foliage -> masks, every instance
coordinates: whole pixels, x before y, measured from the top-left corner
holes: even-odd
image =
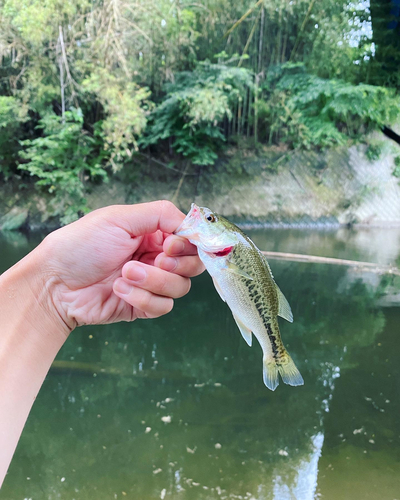
[[[85,182],[90,179],[106,179],[107,175],[102,165],[102,154],[97,137],[91,137],[83,128],[83,118],[81,110],[72,108],[71,111],[66,111],[64,120],[55,114],[48,114],[39,121],[38,128],[43,129],[43,136],[32,140],[26,140],[21,143],[24,149],[20,154],[28,162],[19,164],[19,169],[25,171],[38,178],[37,185],[47,187],[49,192],[56,195],[56,201],[59,206],[59,214],[63,223],[68,223],[77,218],[79,213],[86,211],[85,188]]]
[[[192,72],[183,72],[176,75],[175,83],[166,85],[166,97],[150,115],[147,132],[140,143],[144,148],[168,139],[172,139],[172,148],[178,153],[189,159],[196,165],[212,165],[217,158],[217,151],[225,140],[224,134],[221,126],[224,120],[232,117],[232,107],[242,93],[252,86],[252,80],[249,71],[239,68],[233,68],[223,65],[205,63],[200,65]]]
[[[11,166],[16,163],[19,146],[17,137],[20,133],[21,125],[28,119],[27,114],[27,106],[22,103],[16,98],[9,96],[0,96],[0,170],[7,178],[11,173]]]
[[[348,138],[356,138],[374,129],[380,128],[386,123],[391,123],[397,118],[400,108],[400,100],[391,89],[364,84],[354,85],[345,81],[333,79],[327,80],[308,73],[303,64],[288,64],[271,69],[261,90],[265,93],[265,100],[259,101],[259,114],[264,123],[265,130],[269,132],[269,140],[288,142],[294,146],[309,147],[313,146],[324,147],[345,143]]]
[[[382,145],[377,143],[372,143],[367,146],[366,154],[367,158],[371,161],[376,161],[379,159],[382,152]]]
[[[394,160],[395,167],[393,171],[393,175],[396,177],[400,177],[400,156],[396,156]]]
[[[94,94],[102,105],[106,114],[105,118],[101,123],[101,132],[104,143],[105,151],[112,166],[114,171],[117,171],[122,165],[124,158],[132,156],[131,147],[137,148],[136,136],[140,134],[145,127],[146,123],[146,107],[147,99],[150,94],[146,88],[137,89],[135,84],[130,82],[126,85],[124,81],[117,81],[116,77],[107,73],[105,70],[100,70],[83,81],[82,85],[85,90]]]
[[[63,136],[61,149],[70,151],[67,145],[80,140],[93,152],[81,156],[78,170],[91,172],[93,158],[98,157],[102,168],[115,173],[124,165],[132,165],[131,158],[139,148],[151,148],[153,154],[165,154],[170,160],[206,166],[214,163],[220,150],[228,140],[252,139],[253,144],[285,142],[289,147],[328,147],[351,140],[360,140],[367,131],[389,124],[396,116],[399,105],[391,87],[400,88],[399,42],[388,23],[391,13],[381,0],[357,3],[346,0],[266,0],[252,1],[206,0],[200,3],[187,0],[157,0],[150,5],[144,0],[72,0],[66,3],[55,0],[0,0],[0,174],[7,177],[18,173],[21,143],[31,140],[31,146],[50,137]],[[63,123],[79,128],[78,138],[66,139]],[[71,166],[55,159],[52,170],[54,176],[56,168],[71,170]],[[61,128],[57,132],[45,125],[51,115]],[[77,109],[81,109],[82,117],[76,118]],[[47,171],[42,160],[40,169]],[[35,175],[41,184],[44,179]]]

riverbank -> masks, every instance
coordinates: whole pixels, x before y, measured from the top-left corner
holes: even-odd
[[[367,145],[361,145],[331,149],[324,152],[306,151],[288,151],[283,148],[259,148],[257,152],[249,148],[230,148],[214,167],[198,167],[183,174],[178,169],[173,170],[158,160],[147,158],[127,166],[106,183],[88,186],[87,205],[90,210],[111,204],[144,202],[162,198],[174,201],[183,211],[187,211],[192,202],[209,207],[246,227],[268,226],[285,227],[359,225],[363,226],[400,227],[400,180],[392,174],[395,168],[394,159],[398,148],[388,139],[380,139],[380,157],[372,160]],[[44,229],[49,230],[59,227],[59,219],[64,209],[63,204],[48,193],[22,178],[0,183],[0,229],[5,230],[25,229],[30,230]]]

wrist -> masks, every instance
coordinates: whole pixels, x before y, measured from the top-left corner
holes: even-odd
[[[49,259],[48,250],[43,243],[14,266],[0,276],[0,314],[2,321],[6,320],[9,324],[20,325],[21,329],[15,328],[15,335],[22,334],[28,327],[33,340],[38,343],[51,341],[60,348],[72,330],[64,321],[57,309],[54,298],[58,284],[56,278],[47,265]]]

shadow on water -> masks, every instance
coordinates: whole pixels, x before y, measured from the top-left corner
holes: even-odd
[[[295,323],[280,322],[283,338],[305,380],[305,387],[293,388],[281,384],[273,394],[262,383],[261,349],[255,344],[251,349],[244,343],[225,304],[219,299],[207,274],[195,279],[190,294],[177,302],[173,313],[159,320],[77,329],[62,348],[31,413],[0,496],[6,500],[30,498],[121,499],[205,499],[310,500],[316,497],[327,499],[397,499],[400,491],[400,461],[399,334],[400,308],[377,308],[377,300],[394,280],[357,273],[344,267],[300,263],[272,262],[273,273],[292,306]],[[394,251],[381,254],[373,234],[348,233],[346,237],[337,232],[257,231],[252,235],[262,249],[310,253],[367,260],[372,254],[383,263],[399,257]],[[5,268],[36,243],[25,241],[18,244],[1,239],[1,265]]]

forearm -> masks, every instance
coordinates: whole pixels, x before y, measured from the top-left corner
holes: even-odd
[[[174,300],[186,294],[190,287],[189,277],[199,274],[203,269],[195,248],[188,241],[171,235],[184,218],[183,214],[170,202],[161,201],[142,205],[112,206],[97,210],[66,227],[52,233],[28,256],[0,277],[0,485],[3,479],[32,405],[54,358],[72,329],[78,324],[101,324],[160,316],[170,311]]]
[[[66,338],[68,330],[52,310],[51,297],[51,279],[47,282],[43,270],[41,250],[36,250],[0,277],[0,486],[3,480],[29,412],[53,360]]]

